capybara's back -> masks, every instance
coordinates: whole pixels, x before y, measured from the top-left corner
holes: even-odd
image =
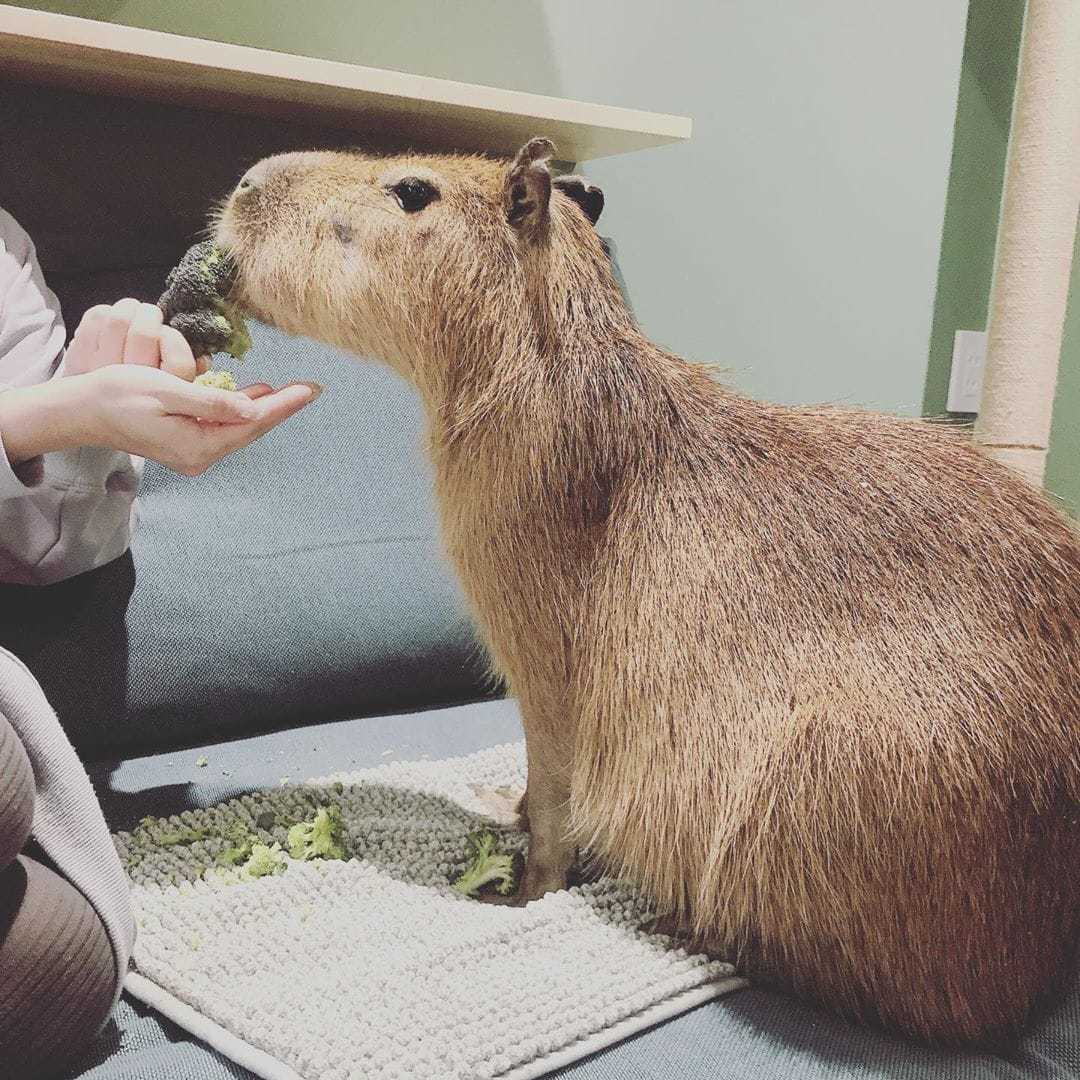
[[[584,835],[724,954],[736,953],[750,972],[862,1020],[943,1042],[995,1041],[1010,1036],[1067,971],[1078,925],[1080,845],[1080,547],[1070,525],[1041,495],[940,426],[842,410],[780,408],[736,398],[700,378],[675,400],[677,421],[613,506],[604,567],[590,596],[574,789],[575,820]]]

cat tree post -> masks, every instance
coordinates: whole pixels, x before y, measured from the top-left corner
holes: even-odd
[[[1016,469],[1037,486],[1043,482],[1080,197],[1080,0],[1028,0],[1015,94],[997,244],[988,327],[988,348],[980,411],[975,426],[975,438],[992,456]]]

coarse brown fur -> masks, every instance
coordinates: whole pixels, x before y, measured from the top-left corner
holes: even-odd
[[[1080,546],[1068,522],[1038,493],[943,426],[844,409],[782,407],[749,400],[646,340],[625,308],[593,224],[598,194],[574,181],[553,187],[545,164],[551,145],[534,139],[510,165],[482,158],[310,153],[267,159],[222,209],[216,235],[238,258],[240,300],[267,321],[388,362],[415,383],[425,403],[446,543],[498,668],[519,699],[528,743],[530,854],[519,901],[562,886],[579,845],[641,884],[661,908],[754,974],[853,1017],[936,1042],[969,1043],[1008,1039],[1070,970],[1078,922],[1080,839]],[[419,209],[402,209],[398,180],[426,178],[438,196]]]

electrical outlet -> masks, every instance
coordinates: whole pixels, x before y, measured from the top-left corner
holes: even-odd
[[[979,413],[987,344],[987,334],[983,331],[955,330],[947,405],[947,411],[958,413]]]

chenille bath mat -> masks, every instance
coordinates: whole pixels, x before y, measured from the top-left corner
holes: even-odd
[[[167,819],[149,819],[114,838],[132,882],[138,937],[128,991],[266,1080],[523,1080],[543,1074],[744,984],[729,965],[686,953],[667,938],[646,932],[652,913],[629,886],[607,879],[549,896],[522,909],[487,905],[462,896],[449,887],[469,863],[468,837],[491,828],[503,853],[522,849],[527,839],[487,818],[492,792],[522,790],[525,781],[524,747],[518,743],[447,761],[400,763],[262,792]],[[333,835],[315,828],[289,833],[301,821],[333,823]]]

